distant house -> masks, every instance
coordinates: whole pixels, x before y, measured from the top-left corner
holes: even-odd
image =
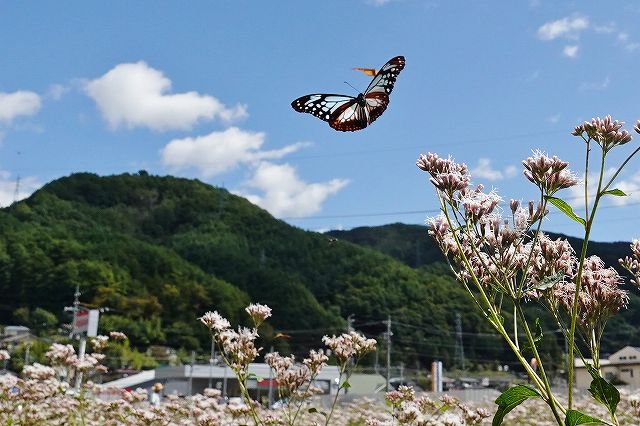
[[[120,379],[102,384],[104,388],[113,387],[132,390],[138,388],[143,388],[149,390],[154,383],[159,382],[164,385],[163,394],[189,395],[196,393],[201,393],[209,386],[220,390],[223,396],[236,397],[241,395],[238,383],[232,370],[228,367],[197,364],[192,367],[188,365],[158,368],[154,370],[148,370]],[[249,367],[249,373],[257,378],[247,380],[247,387],[251,397],[259,401],[269,399],[271,403],[277,395],[277,383],[274,378],[275,374],[266,363],[251,363]],[[328,395],[337,393],[337,383],[339,376],[339,370],[337,366],[328,365],[323,368],[313,383]]]
[[[7,349],[10,353],[14,351],[16,347],[22,344],[26,344],[33,343],[41,339],[30,333],[30,328],[23,326],[14,326],[10,325],[4,327],[4,333],[0,337],[0,348]]]
[[[605,359],[601,359],[600,365],[601,367],[601,374],[607,381],[620,381],[633,386],[640,386],[640,347],[626,346]],[[575,368],[576,386],[579,388],[589,388],[592,378],[581,359],[575,358]],[[593,361],[588,358],[588,362]]]

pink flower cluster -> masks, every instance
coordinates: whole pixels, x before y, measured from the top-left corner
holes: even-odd
[[[629,299],[628,293],[619,287],[624,281],[613,267],[606,268],[603,261],[598,256],[591,256],[585,260],[581,278],[581,290],[579,295],[578,320],[589,332],[593,329],[598,330],[606,321],[623,308],[627,307]],[[554,292],[557,298],[568,312],[573,305],[575,296],[575,283],[569,282],[554,286]]]
[[[271,316],[271,308],[265,305],[259,304],[251,304],[244,309],[249,315],[252,319],[254,323],[256,328],[260,326],[267,318]]]
[[[578,181],[577,177],[567,169],[568,163],[561,160],[555,156],[550,158],[540,151],[536,150],[531,158],[530,156],[522,162],[525,168],[524,176],[538,187],[544,195],[553,195],[558,191],[576,185]]]
[[[637,287],[640,288],[640,240],[635,238],[630,245],[632,256],[627,256],[623,259],[619,259],[620,265],[631,273],[634,278],[629,281]],[[638,124],[640,127],[640,120]]]
[[[339,336],[324,336],[322,339],[323,343],[332,350],[334,355],[341,364],[346,362],[350,359],[358,359],[370,352],[375,351],[377,343],[375,339],[369,339],[358,333],[353,331],[349,333],[344,333]]]
[[[628,143],[632,138],[630,134],[625,130],[621,130],[625,123],[617,120],[613,120],[611,116],[607,115],[604,119],[598,117],[591,120],[591,122],[585,122],[574,129],[573,135],[582,137],[586,140],[595,140],[602,148],[606,152],[616,146]],[[636,132],[640,133],[640,120],[635,127]]]
[[[225,318],[220,315],[217,311],[207,311],[203,316],[198,319],[213,332],[220,332],[227,329],[231,326],[230,322]]]
[[[296,365],[294,355],[288,357],[282,356],[277,352],[270,353],[265,356],[265,361],[275,372],[280,397],[288,397],[292,399],[303,400],[307,398],[314,393],[311,385],[313,380],[325,365],[328,357],[322,353],[311,350],[309,357],[304,359],[303,363]],[[306,390],[302,387],[307,383]],[[311,393],[307,392],[312,389]]]

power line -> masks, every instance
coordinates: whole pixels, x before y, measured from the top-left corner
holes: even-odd
[[[332,215],[323,215],[300,217],[283,217],[282,220],[297,220],[320,219],[345,218],[360,217],[372,217],[397,215],[426,214],[435,214],[440,212],[440,209],[423,209],[421,210],[416,210],[394,211],[387,212],[365,213],[340,214]],[[639,202],[627,203],[622,206],[616,205],[610,205],[600,206],[598,210],[614,208],[629,207],[640,205],[640,200]],[[565,200],[581,199],[581,196],[564,197]],[[548,215],[555,215],[563,212],[555,210],[551,210]],[[634,188],[632,191],[640,190],[640,188]],[[599,222],[607,221],[605,220],[600,220]]]

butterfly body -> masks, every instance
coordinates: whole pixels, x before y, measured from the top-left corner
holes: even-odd
[[[377,73],[365,91],[356,97],[344,95],[330,94],[312,94],[300,97],[292,102],[292,107],[297,111],[311,114],[329,123],[332,128],[341,131],[355,131],[365,128],[378,118],[387,108],[389,101],[389,95],[393,89],[394,84],[398,75],[405,65],[405,60],[403,56],[398,56],[388,61]]]

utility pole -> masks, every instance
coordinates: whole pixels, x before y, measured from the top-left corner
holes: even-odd
[[[189,394],[190,396],[193,395],[193,380],[194,368],[196,353],[192,349],[191,356],[191,361],[189,378],[188,382]]]
[[[81,294],[80,290],[79,283],[77,283],[76,288],[74,295],[73,310],[73,319],[71,335],[74,335],[74,331],[73,327],[75,327],[80,309],[80,305],[79,298]],[[86,334],[81,332],[79,334],[75,334],[75,337],[80,339],[78,353],[78,357],[79,361],[83,361],[85,356],[86,348]],[[83,375],[82,371],[76,370],[75,377],[75,383],[74,388],[77,393],[78,391],[79,393]]]
[[[458,312],[456,312],[455,317],[456,336],[455,345],[455,358],[458,360],[460,368],[463,370],[465,369],[465,362],[463,342],[462,335],[462,327],[461,314]]]
[[[353,325],[354,321],[354,316],[355,315],[351,314],[347,317],[347,333],[352,333],[350,332],[354,331]]]
[[[390,358],[391,352],[391,338],[392,334],[391,327],[391,317],[389,314],[386,322],[387,330],[385,334],[386,342],[387,353],[386,351],[386,378],[385,391],[389,392],[390,388],[390,374],[391,356]]]
[[[211,348],[209,364],[210,363],[209,375],[208,388],[212,388],[213,368],[214,368],[215,356],[215,342],[213,338],[211,340]]]
[[[18,201],[20,196],[20,175],[17,175],[15,186],[13,201],[14,202]]]
[[[269,365],[269,378],[268,399],[268,407],[270,410],[273,404],[273,376],[272,369]],[[270,348],[270,353],[273,353],[274,349],[273,344]]]

